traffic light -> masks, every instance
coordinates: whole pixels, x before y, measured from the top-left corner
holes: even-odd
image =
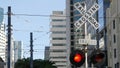
[[[105,57],[106,57],[104,52],[96,52],[91,56],[90,60],[92,64],[93,62],[94,66],[103,65],[105,61]]]
[[[80,67],[82,64],[83,66],[83,64],[85,61],[85,55],[83,51],[79,50],[75,50],[71,52],[70,56],[69,60],[70,59],[71,64],[77,67]]]

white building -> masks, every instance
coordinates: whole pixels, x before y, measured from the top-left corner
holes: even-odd
[[[4,60],[2,61],[6,62],[6,40],[5,27],[4,23],[0,23],[0,57]]]
[[[68,33],[67,30],[68,32],[66,25],[67,27],[66,19],[65,15],[63,11],[53,11],[52,15],[51,16],[51,24],[50,22],[51,28],[50,29],[51,33],[50,38],[51,38],[50,43],[51,47],[50,45],[50,61],[51,61],[55,62],[55,66],[57,66],[57,68],[70,68],[68,66],[69,64],[68,59],[69,61],[68,56],[69,58],[69,52],[68,54],[69,50],[68,45],[69,47],[68,43],[69,45],[68,39],[69,41],[68,37],[70,37],[66,34]]]
[[[106,17],[107,21],[107,27],[106,25],[107,29],[107,35],[108,35],[107,39],[107,43],[108,57],[108,67],[115,68],[120,68],[120,3],[119,5],[120,1],[120,0],[112,0],[110,7],[109,9],[108,7],[106,14],[107,12],[106,16],[107,15]]]

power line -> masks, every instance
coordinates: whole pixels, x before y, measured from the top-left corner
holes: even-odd
[[[33,16],[45,17],[72,17],[70,18],[75,17],[77,17],[75,16],[69,16],[63,15],[65,16],[61,15],[63,16],[59,15],[48,15],[36,14],[10,14],[13,16],[28,16],[35,17]],[[98,17],[101,18],[120,18],[119,16],[115,17],[111,17],[113,16],[109,17]],[[6,14],[5,14],[3,15],[8,15]],[[76,16],[80,16],[81,15],[79,15]]]

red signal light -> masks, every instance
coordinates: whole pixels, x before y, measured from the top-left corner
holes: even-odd
[[[95,56],[95,61],[98,62],[102,62],[104,57],[104,54],[102,53],[98,54]]]
[[[83,51],[79,50],[74,50],[72,53],[71,51],[70,58],[69,57],[71,64],[77,66],[75,67],[79,67],[84,64],[85,60],[85,55]]]
[[[79,54],[76,54],[74,57],[74,61],[78,63],[81,62],[82,58],[83,57]]]
[[[90,62],[94,64],[94,66],[101,65],[103,65],[105,61],[106,57],[104,52],[97,52],[93,54],[90,59]]]

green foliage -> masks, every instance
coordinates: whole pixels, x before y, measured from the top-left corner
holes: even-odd
[[[33,61],[33,68],[57,68],[57,67],[52,65],[55,63],[45,60],[38,59],[34,60]],[[19,60],[15,63],[15,68],[30,68],[30,59],[29,58],[25,59],[26,58]]]

